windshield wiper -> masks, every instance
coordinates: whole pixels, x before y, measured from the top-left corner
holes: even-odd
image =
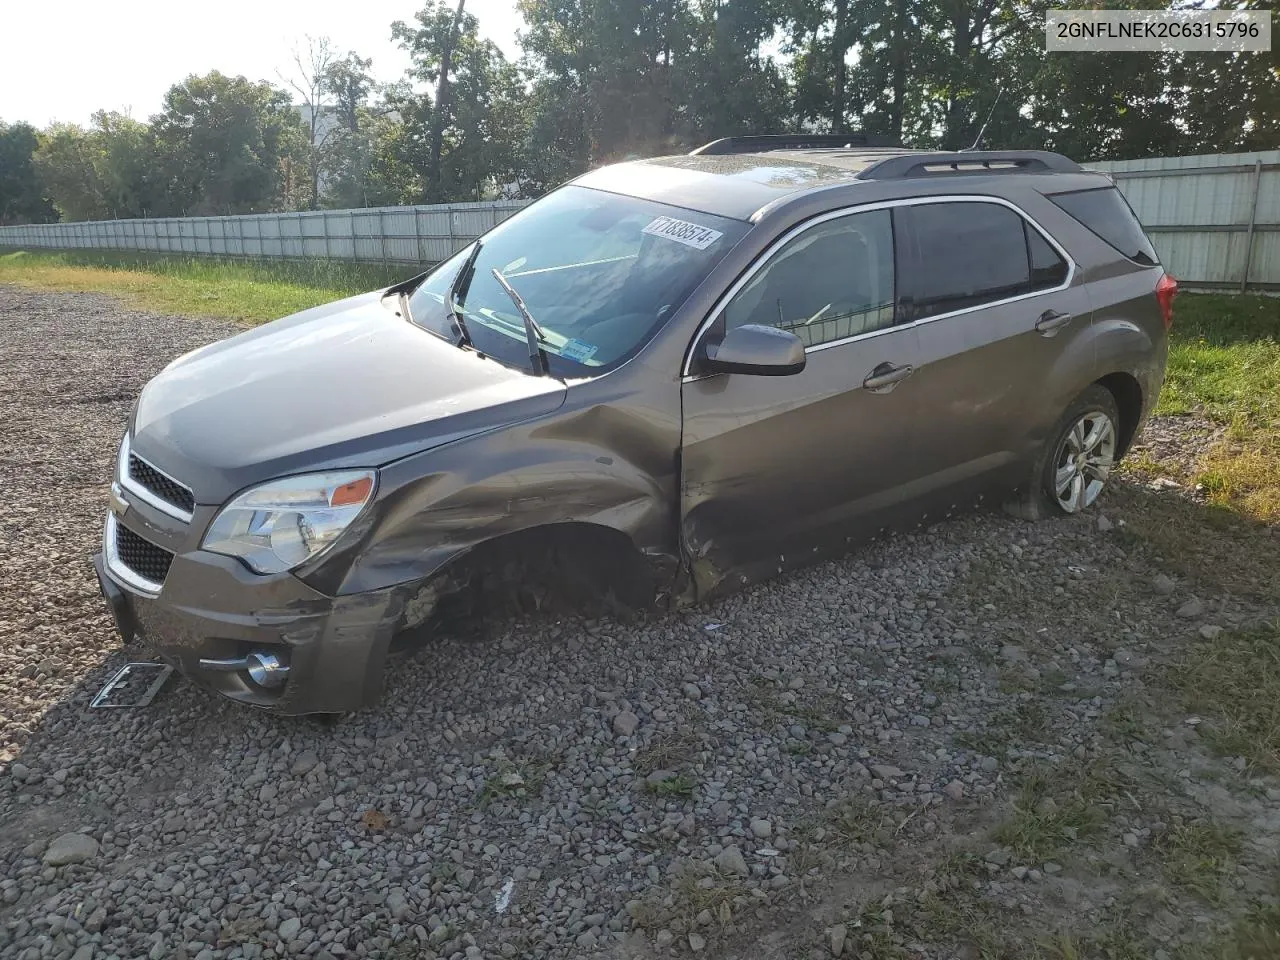
[[[457,325],[460,337],[459,345],[473,346],[473,342],[464,318],[462,307],[469,290],[476,262],[482,247],[482,241],[477,240],[473,246],[472,251],[454,279],[448,292],[447,306],[451,320]]]
[[[530,359],[535,369],[543,376],[550,375],[550,367],[546,351],[540,343],[546,339],[545,334],[533,317],[522,298],[502,274],[497,267],[492,268],[492,274],[508,295],[523,318]]]
[[[413,323],[412,315],[410,309],[409,295],[404,289],[397,291],[399,308],[402,319],[410,323]]]

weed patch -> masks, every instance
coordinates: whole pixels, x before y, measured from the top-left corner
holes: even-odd
[[[1221,886],[1224,875],[1239,852],[1241,844],[1239,836],[1235,832],[1211,822],[1194,822],[1174,826],[1159,837],[1153,845],[1153,851],[1160,859],[1164,869],[1173,884],[1198,896],[1213,905],[1221,904]]]
[[[1252,765],[1271,773],[1280,773],[1280,623],[1243,631],[1225,631],[1212,641],[1204,641],[1192,647],[1185,657],[1167,670],[1167,680],[1183,697],[1189,709],[1203,713],[1208,721],[1198,728],[1217,752],[1227,756],[1243,756]]]
[[[1121,789],[1115,770],[1101,763],[1088,766],[1062,765],[1038,767],[1024,777],[1010,816],[994,830],[992,839],[1011,850],[1024,863],[1037,863],[1061,858],[1082,842],[1090,839],[1100,833]]]

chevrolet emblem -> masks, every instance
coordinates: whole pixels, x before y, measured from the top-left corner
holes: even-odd
[[[116,482],[112,482],[110,489],[110,510],[119,517],[123,517],[129,508],[128,502],[123,499],[121,486]]]

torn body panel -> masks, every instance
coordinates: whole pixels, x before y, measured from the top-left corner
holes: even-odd
[[[570,403],[552,416],[459,441],[392,464],[381,472],[379,501],[361,529],[313,570],[300,571],[303,579],[325,593],[341,596],[431,579],[483,546],[542,529],[552,536],[571,527],[597,529],[643,561],[647,572],[660,578],[654,591],[669,594],[679,566],[676,542],[676,466],[679,437],[678,396],[671,397],[665,416],[655,417],[652,400],[642,415],[623,398],[609,397],[610,402]]]

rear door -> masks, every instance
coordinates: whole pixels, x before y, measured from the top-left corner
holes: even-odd
[[[878,209],[824,216],[783,237],[730,292],[693,345],[693,365],[682,385],[683,418],[681,508],[683,546],[692,566],[700,593],[706,594],[727,577],[751,579],[775,571],[869,529],[910,495],[913,425],[918,403],[912,371],[917,361],[916,331],[898,324],[892,210]],[[792,376],[698,375],[696,358],[731,327],[749,323],[776,326],[798,335],[806,347],[806,368]]]
[[[911,256],[901,275],[919,338],[919,367],[915,376],[920,407],[918,450],[921,477],[931,499],[945,506],[992,487],[1021,481],[1025,462],[1031,458],[1080,386],[1071,371],[1091,369],[1090,300],[1065,250],[1016,206],[998,198],[982,196],[913,203],[903,208]]]

